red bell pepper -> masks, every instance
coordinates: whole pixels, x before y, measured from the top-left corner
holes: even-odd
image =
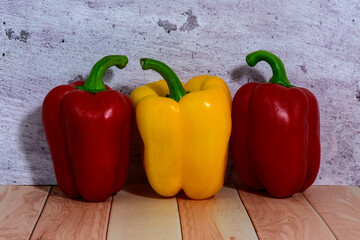
[[[282,61],[274,55],[265,51],[257,51],[248,55],[246,59],[248,65],[254,66],[260,61],[265,61],[271,65],[273,76],[268,83],[251,82],[242,86],[234,96],[232,112],[233,125],[231,141],[234,163],[240,177],[245,184],[254,189],[265,189],[272,195],[276,197],[288,197],[295,193],[304,191],[315,181],[320,165],[320,128],[318,104],[316,98],[308,89],[292,86],[287,78]]]
[[[44,100],[42,110],[42,121],[52,158],[56,177],[59,186],[63,193],[70,198],[82,198],[88,201],[104,201],[111,195],[116,193],[124,186],[127,176],[133,125],[133,110],[131,100],[125,95],[111,89],[105,85],[102,79],[105,72],[108,68],[114,65],[121,69],[125,67],[128,61],[125,56],[106,56],[95,64],[86,82],[80,81],[56,87],[49,92]]]

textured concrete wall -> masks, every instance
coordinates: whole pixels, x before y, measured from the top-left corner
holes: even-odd
[[[130,62],[124,70],[110,68],[105,77],[106,82],[115,89],[128,94],[135,88],[145,83],[160,79],[159,75],[151,71],[142,71],[138,59],[142,57],[151,57],[168,63],[185,82],[194,75],[209,74],[220,76],[227,82],[232,94],[247,81],[268,80],[271,76],[270,68],[264,63],[258,64],[254,70],[247,67],[244,60],[248,53],[261,49],[272,51],[284,61],[290,81],[294,84],[310,89],[318,98],[321,116],[322,164],[316,184],[360,184],[360,8],[358,1],[338,1],[330,0],[308,1],[253,1],[247,0],[225,1],[194,1],[186,0],[169,2],[164,0],[154,1],[66,0],[60,2],[47,0],[39,1],[8,1],[0,3],[0,110],[1,114],[0,131],[0,184],[56,184],[48,148],[40,121],[42,100],[49,90],[56,86],[78,79],[86,79],[94,63],[105,55],[114,54],[123,54],[128,56]],[[137,143],[134,143],[129,182],[144,180]]]

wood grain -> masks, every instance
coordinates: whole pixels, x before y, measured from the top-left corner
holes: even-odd
[[[54,187],[49,197],[45,207],[36,227],[31,239],[38,240],[55,239],[72,239],[70,240],[84,239],[88,240],[92,239],[97,240],[106,239],[106,235],[109,213],[111,206],[111,197],[104,202],[100,202],[96,203],[92,202],[86,202],[79,200],[73,200],[65,197],[58,187]]]
[[[305,196],[318,213],[319,213],[338,239],[351,240],[356,240],[360,239],[360,188],[356,186],[313,186],[303,193]]]
[[[29,239],[32,231],[39,217],[50,190],[50,186],[0,186],[0,240],[9,240],[13,239],[16,240]]]
[[[251,218],[260,239],[264,240],[283,239],[312,239],[322,240],[336,239],[325,223],[312,207],[302,194],[294,194],[293,197],[284,199],[276,199],[263,192],[252,192],[242,188],[238,190],[242,200]]]
[[[225,186],[212,198],[205,200],[192,200],[185,198],[179,198],[178,201],[182,227],[183,239],[229,239],[233,240],[238,239],[244,239],[249,240],[254,239],[258,239],[249,217],[238,195],[236,188],[229,186]]]
[[[141,184],[139,185],[128,185],[114,197],[109,225],[108,236],[107,240],[122,239],[129,239],[133,240],[140,239],[181,239],[181,231],[177,203],[175,198],[162,198],[151,189],[149,185]]]

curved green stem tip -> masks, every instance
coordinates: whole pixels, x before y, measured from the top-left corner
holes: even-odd
[[[179,102],[182,97],[187,94],[184,88],[179,79],[175,73],[169,66],[162,62],[153,59],[147,58],[142,58],[141,60],[140,58],[140,63],[143,70],[146,70],[151,69],[157,72],[163,77],[167,84],[169,89],[169,97],[174,100],[178,102]]]
[[[110,55],[103,58],[96,63],[93,67],[91,71],[89,76],[84,85],[80,86],[77,86],[78,89],[84,90],[90,92],[98,92],[106,90],[106,89],[105,85],[103,81],[103,77],[107,69],[111,67],[111,66],[115,66],[119,68],[119,69],[123,69],[127,64],[128,63],[128,59],[126,56],[122,55]]]
[[[252,67],[256,65],[258,62],[263,61],[267,62],[271,67],[273,72],[273,75],[269,81],[269,82],[278,84],[287,87],[293,87],[288,80],[284,66],[280,58],[279,58],[275,55],[267,51],[261,50],[253,52],[248,55],[247,54],[246,60],[247,64]]]

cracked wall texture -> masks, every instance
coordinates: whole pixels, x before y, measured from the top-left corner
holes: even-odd
[[[250,52],[261,49],[273,52],[284,61],[290,81],[295,85],[310,89],[318,98],[321,117],[322,162],[316,184],[337,184],[360,185],[360,3],[353,1],[340,2],[332,0],[306,1],[187,1],[112,1],[108,0],[74,1],[65,0],[60,3],[46,0],[42,1],[2,1],[0,8],[0,110],[1,114],[0,131],[0,184],[57,184],[41,123],[41,104],[48,91],[58,85],[81,79],[86,79],[94,63],[105,55],[116,54],[128,55],[129,65],[123,70],[112,68],[105,74],[105,81],[115,89],[127,94],[140,85],[160,79],[157,73],[150,71],[142,71],[138,59],[142,57],[154,58],[169,64],[184,82],[196,75],[207,74],[219,76],[227,82],[233,96],[237,89],[246,82],[267,80],[272,76],[268,64],[262,63],[251,69],[245,65],[245,56]],[[128,182],[146,181],[141,164],[137,135],[133,148]]]

